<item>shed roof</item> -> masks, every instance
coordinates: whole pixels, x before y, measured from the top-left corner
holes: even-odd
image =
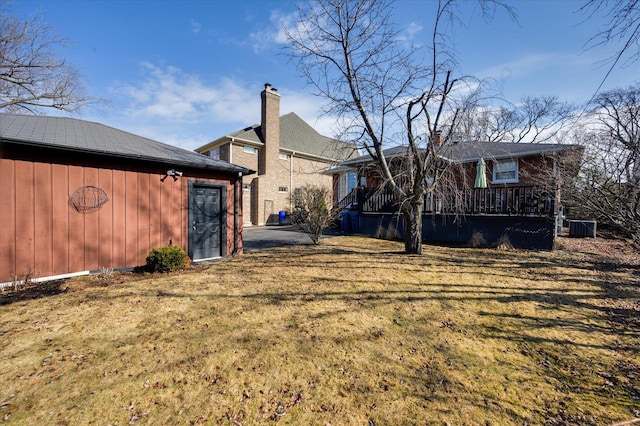
[[[174,165],[234,173],[250,174],[254,171],[221,160],[217,160],[198,153],[156,141],[98,123],[66,117],[8,114],[0,113],[0,140],[4,143],[10,143],[90,153],[108,156]]]

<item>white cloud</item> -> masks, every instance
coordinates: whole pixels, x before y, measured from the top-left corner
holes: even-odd
[[[143,63],[143,70],[144,75],[141,82],[134,84],[118,84],[112,92],[126,104],[125,111],[130,115],[139,119],[162,119],[174,122],[192,123],[207,118],[222,122],[233,122],[249,120],[252,115],[252,109],[245,107],[254,97],[252,92],[243,84],[239,83],[228,77],[220,78],[216,83],[203,81],[201,77],[187,73],[176,67],[168,66],[162,67],[147,63]]]
[[[260,86],[253,86],[229,77],[213,78],[190,74],[179,68],[171,66],[160,66],[149,63],[142,63],[142,78],[135,82],[119,83],[112,88],[113,105],[116,113],[107,124],[142,136],[188,149],[193,149],[221,136],[226,132],[234,131],[260,121]]]
[[[191,28],[193,33],[195,34],[200,33],[200,32],[202,29],[202,25],[200,22],[196,22],[198,21],[192,19],[191,22]]]
[[[260,112],[262,84],[248,83],[229,77],[215,79],[190,74],[179,68],[171,66],[160,66],[146,62],[142,66],[142,78],[134,83],[119,83],[112,89],[116,114],[111,116],[107,121],[97,120],[109,125],[136,134],[191,150],[231,132],[260,122]],[[326,136],[334,136],[335,119],[328,117],[318,118],[324,100],[306,93],[278,86],[281,96],[281,116],[293,111],[320,133]]]
[[[548,69],[558,65],[560,59],[560,55],[552,53],[530,53],[519,57],[511,61],[493,66],[480,72],[479,76],[483,78],[493,78],[497,80],[504,80],[510,78],[521,78],[535,73],[543,69]]]
[[[268,48],[274,45],[287,43],[287,39],[285,31],[286,28],[290,28],[294,20],[295,13],[285,14],[277,10],[271,12],[269,20],[269,24],[265,29],[250,33],[249,38],[251,39],[254,51],[259,52]]]
[[[406,27],[399,35],[398,38],[401,41],[411,41],[415,39],[416,35],[420,33],[423,29],[423,27],[415,22],[410,22]]]

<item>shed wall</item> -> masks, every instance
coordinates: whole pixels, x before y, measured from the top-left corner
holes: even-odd
[[[87,158],[84,164],[76,158],[52,159],[48,162],[30,160],[23,155],[8,158],[5,148],[0,164],[0,282],[8,282],[29,274],[37,278],[110,268],[127,268],[143,265],[150,249],[172,244],[188,250],[188,182],[192,179],[226,184],[228,195],[227,200],[227,243],[223,255],[230,255],[234,248],[233,216],[234,212],[234,177],[200,170],[184,170],[184,176],[175,181],[171,178],[160,181],[168,167],[161,165],[145,165]],[[96,186],[104,191],[109,199],[98,211],[82,214],[69,204],[69,196],[82,186]],[[238,250],[242,250],[241,229]],[[243,220],[240,207],[239,227]]]

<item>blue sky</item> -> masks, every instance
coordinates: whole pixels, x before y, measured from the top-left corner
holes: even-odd
[[[332,136],[331,117],[318,117],[323,100],[312,96],[303,79],[297,75],[294,64],[281,54],[284,41],[279,27],[290,20],[296,6],[295,1],[167,0],[10,0],[4,7],[10,13],[25,18],[37,12],[63,36],[73,42],[60,52],[82,75],[89,93],[109,102],[83,111],[75,117],[98,122],[190,150],[259,121],[260,92],[267,81],[281,92],[281,113],[295,112],[324,135]],[[523,96],[555,95],[562,100],[579,103],[589,100],[609,69],[602,61],[615,53],[619,45],[587,50],[583,46],[607,20],[602,14],[586,21],[587,15],[578,11],[584,0],[522,0],[511,2],[518,16],[516,23],[501,11],[488,23],[472,14],[473,2],[461,3],[463,27],[455,29],[455,46],[461,73],[481,78],[495,77],[506,100],[516,102]],[[432,1],[405,0],[395,4],[395,22],[404,30],[407,37],[419,42],[429,40],[436,4]],[[602,88],[626,87],[639,78],[640,62],[625,66],[618,65]]]

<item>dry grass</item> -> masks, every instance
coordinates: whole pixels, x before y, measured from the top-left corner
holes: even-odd
[[[594,255],[575,251],[533,252],[427,246],[423,256],[403,256],[401,243],[350,237],[338,237],[322,241],[320,246],[295,246],[255,253],[177,274],[133,280],[93,277],[69,281],[43,297],[27,300],[6,296],[0,310],[0,417],[14,424],[227,424],[392,425],[411,424],[493,425],[556,424],[604,425],[640,417],[640,290],[637,265],[600,260]]]

